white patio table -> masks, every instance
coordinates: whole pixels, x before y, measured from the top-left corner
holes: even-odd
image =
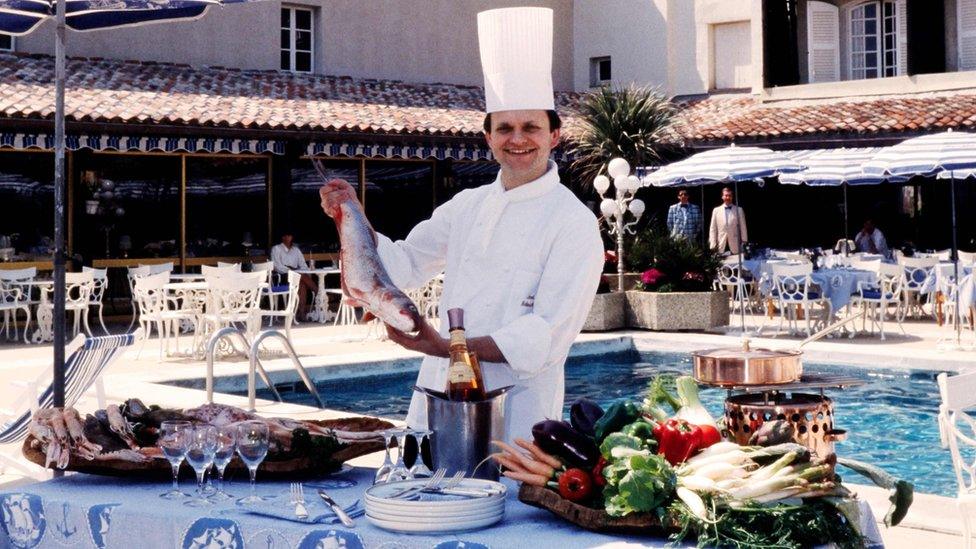
[[[340,268],[331,267],[327,268],[296,270],[299,274],[314,276],[318,277],[318,288],[313,309],[308,316],[309,319],[323,324],[331,320],[335,316],[329,311],[328,292],[326,291],[325,278],[329,275],[337,275],[341,274]]]

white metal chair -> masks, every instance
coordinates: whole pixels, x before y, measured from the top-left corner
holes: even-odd
[[[947,322],[951,327],[955,325],[957,311],[955,305],[955,296],[958,286],[955,276],[955,265],[952,263],[940,263],[934,266],[933,270],[935,277],[935,288],[936,292],[935,309],[935,314],[937,322],[940,326]]]
[[[976,371],[953,376],[941,372],[937,377],[941,400],[938,418],[940,436],[942,447],[949,449],[957,482],[956,504],[961,514],[965,548],[972,549],[972,526],[970,520],[971,507],[976,503],[976,463],[972,459],[973,451],[976,451],[976,420],[967,412],[976,405]],[[967,451],[967,456],[963,455],[961,447]]]
[[[88,320],[88,312],[90,304],[92,290],[94,283],[93,273],[89,272],[65,273],[65,313],[74,312],[73,337],[79,334],[80,326],[84,328],[85,333],[91,336],[91,332]],[[53,286],[42,288],[48,297],[40,302],[39,307],[53,310],[53,296],[54,290]]]
[[[904,300],[903,317],[910,315],[915,318],[925,314],[922,307],[921,290],[933,267],[938,263],[938,259],[934,257],[901,257],[898,262],[904,271],[904,277],[902,285],[902,292]]]
[[[852,308],[860,305],[864,312],[862,319],[862,331],[866,330],[867,320],[870,315],[872,333],[876,326],[879,330],[881,340],[885,340],[884,323],[889,305],[895,305],[896,309],[894,317],[903,333],[905,333],[902,323],[903,314],[902,309],[902,289],[904,282],[904,270],[902,266],[883,263],[878,263],[876,272],[878,276],[877,280],[873,282],[858,281],[857,292],[852,299]]]
[[[28,283],[33,281],[36,275],[36,267],[13,270],[0,270],[0,310],[4,314],[3,327],[9,340],[9,327],[12,323],[14,327],[14,339],[18,339],[17,324],[17,312],[21,310],[25,312],[24,339],[26,344],[28,340],[28,327],[30,323],[31,315],[30,308],[32,303],[31,294],[32,287]]]
[[[971,265],[976,263],[976,252],[966,252],[961,250],[957,252],[960,265]]]
[[[780,314],[780,322],[778,331],[782,330],[784,320],[788,323],[791,336],[798,331],[799,310],[803,308],[807,336],[812,335],[811,317],[814,313],[813,306],[819,306],[823,316],[822,320],[825,324],[831,317],[832,313],[831,302],[824,297],[822,292],[811,279],[812,265],[808,264],[775,264],[771,266],[774,286],[774,293],[779,302]]]
[[[107,284],[107,269],[97,269],[87,266],[82,268],[82,272],[91,272],[93,277],[93,282],[92,291],[90,295],[90,308],[93,307],[97,308],[99,321],[106,335],[110,334],[104,323],[103,310],[103,300],[105,291]]]
[[[731,310],[735,311],[737,307],[748,305],[750,309],[755,309],[756,303],[756,279],[744,269],[740,272],[737,258],[727,258],[717,272],[717,281],[719,288],[729,294],[731,301]]]
[[[217,268],[224,269],[232,269],[238,271],[236,272],[241,272],[241,263],[233,263],[217,261]]]
[[[134,289],[134,282],[137,277],[145,276],[151,274],[150,265],[140,265],[136,267],[127,267],[127,277],[130,293],[130,299],[132,310],[132,318],[129,326],[127,330],[131,330],[132,326],[134,326],[138,318],[138,307]]]
[[[146,334],[137,354],[138,358],[155,325],[160,342],[159,360],[162,360],[164,348],[168,351],[168,339],[171,329],[178,335],[178,326],[174,325],[182,316],[173,311],[170,311],[168,306],[169,300],[164,287],[169,281],[169,272],[161,272],[156,274],[137,277],[134,284],[134,294],[138,306],[140,327]]]
[[[105,393],[101,378],[102,373],[124,352],[125,348],[142,338],[143,332],[139,329],[132,333],[88,338],[78,335],[65,348],[64,406],[73,407],[80,397],[94,387],[98,408],[105,409]],[[31,417],[39,410],[53,407],[53,386],[50,368],[45,368],[41,377],[26,383],[11,382],[15,386],[22,386],[20,394],[10,405],[0,409],[0,416],[6,420],[0,425],[0,444],[9,444],[21,442],[27,437]],[[31,475],[22,461],[14,460],[0,453],[0,473],[4,463]]]
[[[288,281],[285,306],[280,310],[275,309],[269,310],[259,309],[258,312],[261,318],[268,317],[270,326],[274,318],[282,318],[284,322],[286,337],[291,341],[291,334],[290,330],[293,323],[295,323],[295,316],[298,305],[298,295],[301,275],[294,271],[290,271],[287,276]],[[256,334],[248,333],[252,337]]]
[[[210,276],[219,276],[231,273],[240,273],[240,264],[224,264],[219,266],[201,265],[201,274],[206,278]]]
[[[251,324],[256,321],[260,323],[260,312],[259,308],[261,277],[262,273],[239,273],[238,276],[207,276],[208,292],[206,311],[202,318],[205,325],[205,333],[212,333],[224,327],[234,324],[245,324],[248,333],[256,332],[256,327]]]

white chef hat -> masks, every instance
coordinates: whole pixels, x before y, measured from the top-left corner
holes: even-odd
[[[488,10],[478,14],[478,29],[481,61],[484,75],[487,113],[512,110],[554,110],[554,98],[552,82],[552,54],[553,14],[551,9],[538,7],[519,7]]]

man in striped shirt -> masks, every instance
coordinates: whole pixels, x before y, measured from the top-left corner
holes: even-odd
[[[670,206],[667,217],[667,227],[670,235],[676,239],[683,239],[693,242],[697,241],[701,236],[702,224],[702,214],[700,208],[696,205],[690,203],[687,190],[682,189],[678,191],[678,203]]]

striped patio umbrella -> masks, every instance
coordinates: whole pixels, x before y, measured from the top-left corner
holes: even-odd
[[[670,164],[659,170],[646,176],[642,181],[645,186],[672,187],[713,184],[718,183],[732,183],[735,187],[734,199],[738,208],[738,182],[757,180],[782,174],[801,171],[803,167],[780,152],[758,147],[738,147],[734,143],[727,147],[707,151],[695,154],[683,160]],[[740,315],[743,334],[746,332],[744,306],[742,292],[740,292]],[[739,271],[742,270],[743,243],[740,235]]]
[[[803,167],[780,152],[758,147],[738,147],[733,144],[728,147],[701,152],[680,161],[668,165],[654,173],[645,176],[643,182],[645,186],[670,187],[724,183],[734,183],[800,171]]]
[[[779,181],[784,184],[795,185],[803,184],[810,186],[843,186],[844,216],[843,238],[846,239],[849,232],[847,186],[853,186],[882,184],[887,182],[896,183],[907,181],[911,177],[864,173],[862,165],[884,150],[880,147],[869,147],[867,148],[853,148],[825,149],[812,151],[796,151],[801,154],[786,154],[792,159],[806,167],[803,171],[779,175]]]
[[[64,162],[65,146],[64,115],[65,72],[65,35],[67,26],[79,31],[88,31],[196,18],[202,16],[210,6],[246,2],[250,0],[0,0],[0,33],[23,35],[35,30],[43,20],[55,19],[55,109],[54,240],[54,303],[53,318],[54,340],[54,378],[54,406],[63,406],[64,398],[65,294]]]
[[[900,143],[885,149],[863,165],[863,170],[868,173],[911,177],[916,175],[931,176],[943,179],[950,179],[952,239],[952,253],[955,281],[959,280],[957,235],[956,196],[956,179],[970,175],[976,167],[976,133],[968,132],[955,132],[950,129],[944,132],[906,139]],[[956,345],[961,342],[961,330],[958,292],[956,292],[955,314],[956,330]]]

